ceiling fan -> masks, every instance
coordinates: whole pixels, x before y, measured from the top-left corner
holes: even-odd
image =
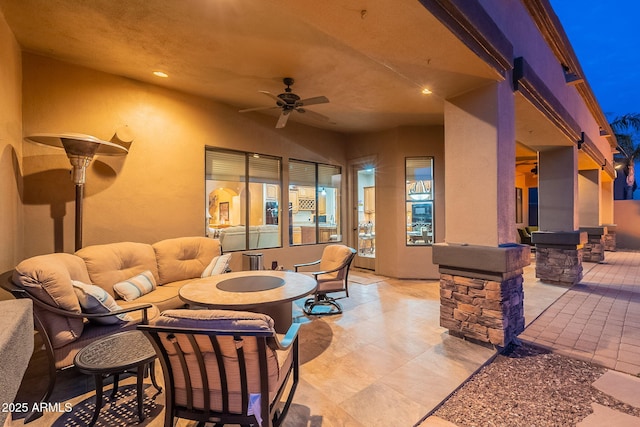
[[[523,166],[521,167],[533,166],[533,167],[530,171],[531,174],[536,175],[538,174],[538,164],[537,157],[525,157],[521,158],[517,158],[516,161],[516,166]]]
[[[324,96],[319,96],[310,98],[302,99],[296,94],[292,92],[291,86],[293,85],[294,79],[289,77],[285,77],[282,82],[286,85],[285,91],[277,96],[267,91],[259,91],[276,101],[276,106],[268,107],[258,107],[243,109],[238,112],[242,113],[263,110],[282,109],[275,128],[281,128],[285,127],[291,112],[301,113],[316,120],[325,121],[329,121],[329,118],[321,114],[302,108],[308,106],[318,104],[327,103],[330,101]]]

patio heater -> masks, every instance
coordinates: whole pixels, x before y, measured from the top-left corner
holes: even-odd
[[[95,155],[127,155],[128,149],[120,145],[99,139],[90,135],[70,133],[66,134],[36,134],[26,137],[28,141],[64,149],[73,167],[71,177],[75,185],[75,250],[82,248],[82,219],[84,192],[84,185],[86,181],[86,169]]]

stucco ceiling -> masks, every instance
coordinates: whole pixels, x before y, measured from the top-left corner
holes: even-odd
[[[405,125],[443,124],[443,100],[495,80],[496,73],[473,54],[416,0],[152,0],[0,0],[0,10],[24,50],[95,69],[207,97],[238,108],[273,105],[273,101],[257,91],[264,90],[277,94],[283,91],[282,77],[295,77],[294,91],[303,98],[325,95],[331,102],[308,108],[331,118],[329,124],[294,114],[290,120],[342,132],[365,132]],[[166,71],[170,78],[161,79],[151,75],[154,70]],[[422,87],[428,87],[434,94],[422,95]]]

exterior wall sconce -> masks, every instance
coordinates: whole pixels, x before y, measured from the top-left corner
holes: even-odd
[[[577,142],[576,140],[578,150],[580,150],[581,149],[583,144],[584,144],[585,140],[584,132],[581,132],[581,136],[579,140]]]
[[[563,65],[563,69],[565,80],[565,82],[570,85],[574,85],[576,84],[583,83],[584,82],[584,78],[576,73],[572,71],[567,67]]]
[[[47,145],[57,148],[63,148],[67,155],[73,168],[71,178],[75,185],[75,250],[82,248],[82,216],[84,192],[84,185],[86,181],[86,169],[95,155],[127,155],[128,149],[112,142],[104,141],[90,135],[70,133],[66,134],[44,134],[36,134],[26,137],[26,140],[34,143]]]

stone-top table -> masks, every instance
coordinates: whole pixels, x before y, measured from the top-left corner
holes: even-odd
[[[188,304],[205,307],[209,309],[223,309],[260,312],[273,317],[277,332],[286,332],[292,322],[292,302],[314,292],[318,283],[310,276],[301,273],[263,270],[234,272],[208,277],[195,280],[183,286],[179,292],[180,298]]]

